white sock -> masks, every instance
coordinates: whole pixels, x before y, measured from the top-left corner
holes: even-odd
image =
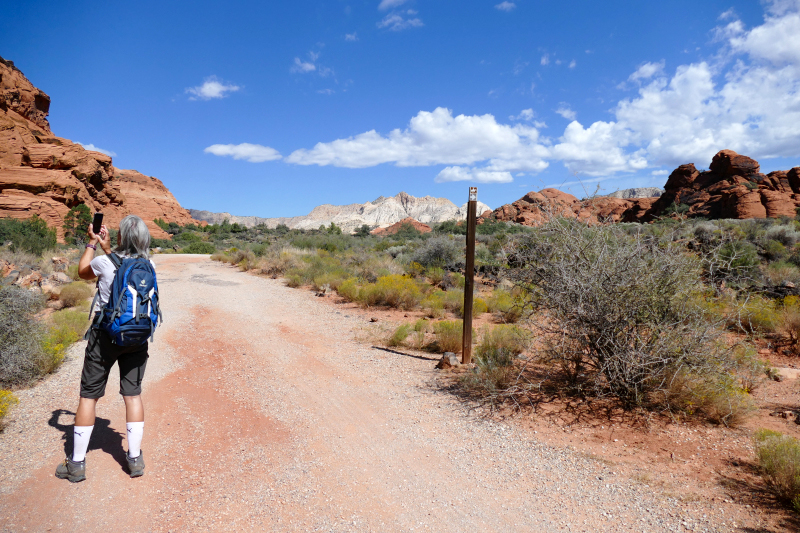
[[[80,462],[85,460],[86,453],[88,449],[90,438],[93,428],[93,426],[74,426],[73,451],[73,456],[72,458],[73,462]]]
[[[140,422],[126,422],[127,429],[128,451],[128,457],[135,458],[140,455],[141,447],[141,443],[143,436],[143,431],[144,421]]]

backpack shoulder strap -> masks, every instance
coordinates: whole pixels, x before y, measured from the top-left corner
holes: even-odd
[[[115,271],[119,269],[122,263],[121,259],[117,254],[112,252],[112,253],[108,255],[108,256],[115,268]]]

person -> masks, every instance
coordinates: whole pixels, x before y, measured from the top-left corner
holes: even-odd
[[[87,334],[87,343],[81,377],[80,396],[74,420],[72,457],[67,456],[57,468],[55,476],[75,483],[86,479],[86,455],[95,420],[97,400],[104,396],[108,377],[115,362],[119,365],[120,391],[125,404],[128,451],[126,455],[131,478],[143,475],[145,466],[141,447],[144,425],[144,410],[141,395],[141,387],[148,358],[148,344],[124,347],[113,343],[108,333],[92,326]],[[89,241],[79,262],[78,273],[83,280],[91,280],[97,277],[98,305],[93,308],[95,321],[108,300],[116,269],[108,255],[112,252],[110,234],[106,225],[102,225],[99,234],[95,234],[90,224],[88,232]],[[148,259],[151,236],[143,220],[136,215],[129,215],[122,220],[119,228],[118,245],[114,251],[120,258],[133,257]],[[107,255],[94,257],[97,244]]]

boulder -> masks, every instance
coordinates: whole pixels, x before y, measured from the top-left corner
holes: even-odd
[[[54,272],[47,278],[52,282],[59,284],[67,284],[73,282],[72,278],[63,272]]]
[[[456,367],[461,366],[461,362],[454,352],[445,352],[440,360],[435,367],[438,369],[448,369]]]

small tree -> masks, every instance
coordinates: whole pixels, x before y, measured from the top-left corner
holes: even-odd
[[[65,234],[65,240],[67,243],[80,245],[85,242],[89,225],[92,221],[90,210],[88,206],[82,203],[71,208],[64,219],[63,227]]]
[[[370,227],[366,224],[364,224],[356,230],[354,236],[359,237],[366,237],[370,235]]]

